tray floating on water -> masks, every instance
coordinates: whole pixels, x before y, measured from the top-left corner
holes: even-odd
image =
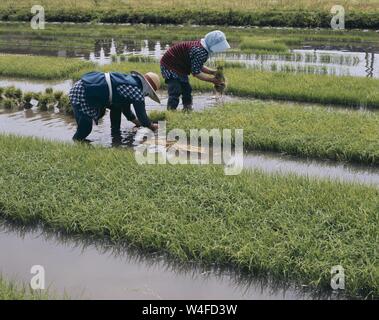
[[[206,149],[203,147],[194,146],[189,144],[184,144],[180,143],[179,144],[177,140],[168,140],[161,138],[157,138],[155,139],[149,139],[143,142],[143,144],[153,147],[157,147],[157,152],[163,148],[159,148],[159,147],[163,147],[167,150],[165,151],[173,150],[182,151],[190,153],[206,154]]]

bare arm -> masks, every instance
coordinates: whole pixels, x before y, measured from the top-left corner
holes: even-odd
[[[215,75],[217,71],[217,70],[212,69],[205,66],[203,66],[202,71],[203,73],[211,75]]]
[[[208,76],[208,75],[203,72],[200,73],[193,76],[202,81],[209,82],[215,84],[219,84],[223,83],[219,80],[213,77]]]

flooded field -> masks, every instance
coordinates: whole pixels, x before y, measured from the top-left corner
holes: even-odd
[[[326,161],[306,160],[274,153],[262,152],[250,152],[245,154],[244,159],[244,167],[247,169],[258,169],[268,173],[292,174],[311,177],[371,185],[379,187],[379,168],[365,166],[337,163],[330,161]],[[33,109],[23,111],[7,113],[7,112],[0,113],[0,133],[21,135],[22,136],[29,136],[58,141],[71,142],[71,138],[75,132],[76,128],[75,120],[72,117],[50,112],[40,112]],[[108,113],[102,120],[98,126],[94,126],[93,130],[89,138],[95,144],[102,145],[108,147],[126,147],[133,148],[135,145],[135,133],[132,129],[132,124],[124,119],[122,121],[122,126],[123,130],[120,136],[112,136],[110,128],[110,122]],[[196,96],[195,100],[198,110],[208,107],[217,106],[215,100],[205,96]],[[158,108],[156,104],[151,104],[147,110],[164,110],[164,107]]]
[[[379,44],[375,42],[350,41],[337,43],[330,39],[325,38],[324,42],[305,40],[298,44],[291,45],[288,52],[274,53],[256,53],[232,52],[213,56],[210,62],[222,59],[227,62],[235,62],[244,64],[248,67],[260,70],[318,74],[325,74],[341,76],[351,76],[379,78]],[[33,37],[27,34],[18,34],[15,42],[12,34],[2,34],[0,38],[0,53],[19,54],[79,58],[103,65],[112,63],[115,56],[126,55],[139,55],[151,57],[158,60],[172,43],[179,40],[164,39],[164,31],[162,31],[162,40],[152,40],[144,37],[143,32],[120,38],[103,38],[99,39],[95,37],[85,46],[70,43],[68,37],[60,36]],[[238,48],[238,43],[233,43],[234,48]],[[57,42],[60,48],[55,48]]]
[[[338,35],[325,33],[325,30],[315,30],[315,39],[310,41],[311,36],[301,38],[297,38],[294,30],[271,30],[259,29],[253,40],[264,38],[266,31],[269,35],[263,42],[267,40],[272,45],[278,45],[279,50],[244,51],[240,44],[250,29],[246,29],[242,35],[238,34],[239,29],[228,29],[233,37],[232,43],[234,49],[229,52],[212,56],[209,64],[214,66],[219,61],[228,63],[233,67],[232,71],[240,76],[242,69],[246,73],[251,74],[250,70],[272,71],[264,74],[277,75],[270,72],[277,72],[294,73],[291,87],[286,80],[282,80],[283,91],[278,93],[274,97],[261,95],[250,95],[248,88],[238,98],[238,93],[231,92],[237,96],[227,95],[220,98],[208,89],[203,92],[197,91],[194,95],[194,112],[201,111],[210,108],[216,108],[228,102],[247,102],[251,104],[248,111],[243,103],[230,105],[226,113],[214,116],[214,121],[220,120],[218,129],[225,123],[229,123],[234,130],[237,123],[252,127],[253,119],[262,123],[255,122],[263,134],[264,139],[272,143],[272,148],[265,148],[258,144],[257,150],[284,150],[288,153],[255,151],[244,153],[244,169],[248,171],[259,170],[266,174],[259,184],[244,189],[243,180],[233,180],[235,184],[228,190],[231,199],[239,199],[240,194],[247,194],[246,202],[228,204],[228,210],[234,209],[246,216],[234,216],[230,213],[236,220],[236,235],[242,229],[246,238],[242,248],[231,248],[243,255],[251,249],[250,244],[257,240],[257,256],[252,258],[245,266],[259,269],[261,261],[265,261],[267,250],[265,241],[280,247],[288,232],[292,238],[287,248],[281,248],[278,257],[278,267],[274,264],[276,274],[288,273],[289,268],[295,265],[301,269],[304,256],[312,260],[312,253],[306,249],[301,235],[310,235],[311,242],[317,241],[318,231],[323,237],[312,249],[314,254],[324,254],[320,248],[328,247],[334,241],[349,253],[356,252],[367,243],[373,245],[371,239],[375,236],[369,225],[361,224],[361,219],[354,214],[358,212],[368,214],[362,220],[374,224],[370,209],[375,211],[375,193],[379,188],[379,168],[376,164],[377,158],[375,141],[375,124],[377,112],[367,110],[370,106],[366,100],[354,101],[346,92],[350,93],[357,88],[352,88],[355,84],[346,84],[342,82],[335,85],[345,89],[346,99],[340,103],[338,99],[326,98],[317,100],[311,99],[326,92],[325,86],[338,95],[339,91],[328,83],[318,91],[313,92],[311,86],[303,80],[304,91],[299,90],[299,74],[310,74],[361,77],[379,79],[379,40],[363,40],[365,32],[361,31],[355,31],[355,36],[347,34],[348,40],[338,39]],[[30,228],[24,226],[11,224],[0,219],[0,275],[8,279],[27,284],[30,280],[30,267],[38,263],[46,268],[47,283],[52,291],[61,294],[65,292],[73,299],[233,299],[336,299],[345,297],[336,295],[328,289],[321,295],[315,292],[308,291],[306,285],[302,286],[303,281],[297,281],[295,286],[290,283],[279,283],[258,277],[254,273],[247,275],[240,270],[232,269],[222,269],[211,264],[211,267],[203,267],[196,260],[186,264],[179,264],[163,254],[142,252],[127,246],[108,243],[106,239],[100,242],[91,238],[80,237],[72,237],[55,232],[51,232],[41,226]],[[46,56],[74,58],[92,62],[99,66],[105,66],[118,61],[125,61],[132,56],[138,56],[149,57],[150,62],[158,61],[171,44],[180,40],[187,33],[192,35],[197,26],[181,26],[177,36],[170,35],[162,26],[156,28],[154,36],[138,31],[132,30],[131,35],[122,36],[122,26],[117,26],[119,34],[114,36],[104,35],[100,33],[88,36],[79,33],[75,36],[76,29],[71,30],[72,34],[57,34],[51,33],[31,35],[30,31],[21,33],[21,27],[14,35],[10,28],[6,31],[1,30],[4,25],[0,25],[0,54],[17,54],[39,56],[46,60]],[[50,109],[40,109],[35,105],[30,109],[20,111],[24,105],[19,105],[0,108],[0,134],[33,137],[45,140],[59,141],[71,144],[73,135],[77,127],[74,117],[63,115],[64,111],[58,112],[58,103]],[[123,148],[134,149],[140,142],[136,140],[137,130],[123,117],[120,135],[112,136],[110,127],[109,110],[105,117],[101,119],[98,126],[94,126],[89,138],[94,145],[98,145],[108,148]],[[73,83],[67,76],[59,78],[55,77],[38,79],[64,79],[59,81],[47,81],[8,77],[0,78],[0,88],[13,87],[23,90],[23,94],[33,92],[44,92],[48,87],[67,94]],[[201,194],[192,196],[199,201],[199,206],[205,211],[215,215],[215,226],[221,225],[217,221],[229,218],[216,216],[221,212],[225,215],[223,204],[213,198],[213,188],[220,186],[229,185],[230,181],[217,180],[213,184],[212,175],[209,181],[211,193],[203,199]],[[368,264],[363,266],[358,263],[362,277],[361,283],[371,290],[373,286],[372,282],[368,284],[364,282],[371,277],[371,259],[375,259],[372,254],[370,245],[366,245],[365,256],[358,256],[357,261],[368,261]],[[219,243],[215,244],[207,238],[203,244],[199,243],[197,248],[206,248],[217,253],[212,259],[219,261],[223,259],[227,262],[233,260],[223,250],[217,251]],[[160,91],[161,106],[146,98],[146,108],[148,112],[166,110],[167,98],[167,91]],[[336,204],[330,203],[330,194],[325,194],[323,190],[317,188],[319,180],[328,180],[341,183],[328,186],[339,198]],[[355,90],[354,97],[358,91],[366,98],[366,93],[374,100],[376,93],[371,94],[371,88],[366,82],[375,85],[377,80],[350,78],[356,81],[364,82],[360,90]],[[293,190],[302,185],[303,180],[292,179],[292,175],[311,178],[304,183],[306,191],[302,190],[289,195],[287,199],[277,200],[283,190]],[[192,178],[186,176],[187,172],[183,170],[180,177],[169,177],[183,190],[189,187],[183,183],[188,178]],[[329,264],[324,275],[315,275],[308,283],[317,283],[319,277],[323,277],[323,286],[328,288],[329,274]],[[321,151],[328,150],[320,155],[313,153],[314,158],[308,158],[311,147],[306,143],[318,145],[317,138],[322,142],[319,147]],[[161,216],[153,216],[151,224],[147,228],[157,231],[154,237],[162,230],[167,230],[165,225],[154,225],[156,219],[160,221]],[[174,219],[178,219],[175,204],[173,209],[168,207],[167,212],[154,212],[154,214],[163,214],[164,219],[173,219],[168,216],[174,212]],[[286,142],[282,135],[274,135],[280,131],[295,138],[281,149],[279,143]],[[249,134],[251,150],[255,150],[257,135],[257,131],[252,130]],[[254,199],[252,203],[248,203],[253,196],[250,192],[252,187],[261,190],[262,199]],[[268,182],[271,176],[283,185],[271,196],[270,192],[276,187]],[[189,234],[196,233],[204,223],[201,211],[199,216],[194,216],[195,220],[200,222]],[[250,81],[258,80],[241,76],[233,79],[250,86]],[[323,119],[320,132],[312,131],[315,120]],[[265,90],[270,91],[273,81],[262,79],[261,83]],[[347,122],[350,126],[345,132],[337,131],[334,123],[342,128]],[[357,205],[344,206],[347,202],[345,197],[351,196],[352,201],[357,201]],[[364,240],[353,237],[358,233],[369,235]],[[339,195],[339,188],[342,184],[347,193]],[[287,103],[299,109],[286,111]],[[273,113],[253,113],[260,108]],[[195,182],[190,188],[196,189],[199,177],[195,176]],[[311,30],[298,30],[298,33],[311,34]],[[303,203],[310,206],[303,216]],[[271,255],[265,267],[276,259],[275,254],[270,261]],[[141,173],[137,172],[133,174],[137,182],[139,177]],[[277,103],[273,100],[282,100],[281,105],[270,105]],[[360,288],[356,287],[351,292],[360,293]],[[247,98],[252,96],[267,100],[258,100]],[[141,184],[142,192],[150,188]],[[252,213],[249,210],[256,205],[258,209]],[[302,100],[295,95],[299,92],[303,94]],[[101,152],[109,153],[109,149],[100,148]],[[344,238],[342,233],[346,231],[349,242]],[[345,255],[344,260],[351,262],[350,256]],[[258,229],[261,233],[254,233],[249,229]],[[277,39],[273,35],[276,31],[281,36]],[[290,86],[293,91],[291,95],[286,91]],[[220,252],[226,256],[221,259],[217,256]],[[308,77],[315,78],[336,79],[332,77]],[[279,110],[284,117],[276,118]],[[341,217],[341,212],[348,213],[347,217]],[[311,190],[318,190],[319,194],[312,194]],[[303,148],[296,151],[297,143]],[[309,126],[311,130],[305,130],[302,126]],[[352,158],[339,158],[348,154]],[[361,228],[356,233],[348,228],[356,229]],[[296,197],[301,193],[305,200]],[[160,177],[167,177],[167,170]],[[255,218],[262,219],[255,225]],[[58,214],[56,208],[50,214]],[[157,248],[163,247],[157,240]],[[308,268],[318,268],[316,260],[315,265]],[[270,235],[273,239],[265,238],[266,234]],[[22,187],[18,184],[17,194]],[[322,160],[328,158],[340,161]],[[289,180],[281,183],[281,178]],[[141,220],[144,228],[146,220]],[[194,251],[194,256],[199,256],[198,252]],[[263,92],[256,89],[255,94]],[[291,156],[287,154],[295,154],[300,157]],[[83,208],[89,212],[93,212],[88,208]],[[115,227],[124,227],[115,223]],[[48,73],[52,72],[49,64]],[[6,149],[8,142],[3,142]],[[87,66],[94,67],[90,64],[83,63]],[[261,105],[254,106],[255,101]],[[8,152],[13,153],[12,146]],[[321,258],[328,259],[327,254]],[[362,138],[361,133],[368,135]],[[220,196],[224,191],[219,189]],[[135,194],[143,193],[134,190]],[[181,216],[181,211],[178,218],[187,218]],[[285,201],[294,199],[292,203]],[[336,115],[336,110],[342,112]],[[159,197],[157,203],[162,203]],[[4,99],[8,98],[4,92]],[[310,113],[317,116],[310,117]],[[5,196],[1,200],[5,203]],[[92,202],[88,200],[85,205]],[[143,199],[147,202],[151,199]],[[297,219],[293,218],[296,213]],[[124,209],[122,204],[120,210]],[[210,235],[214,236],[211,230]],[[200,117],[199,113],[194,113]],[[357,39],[362,36],[361,40]],[[367,92],[362,89],[366,88]]]
[[[313,294],[306,291],[306,287],[300,288],[271,283],[267,280],[253,277],[218,268],[206,267],[201,267],[195,264],[176,264],[163,256],[156,254],[144,254],[135,250],[112,246],[107,244],[94,241],[86,242],[82,240],[45,232],[38,228],[27,230],[0,222],[0,273],[10,279],[14,279],[28,283],[31,277],[30,268],[37,263],[44,266],[46,274],[46,285],[51,293],[61,296],[65,293],[72,299],[205,299],[263,299],[297,299],[326,298],[335,299],[339,297],[331,292],[323,295]]]

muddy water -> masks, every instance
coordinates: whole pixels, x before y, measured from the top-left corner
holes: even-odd
[[[306,160],[273,153],[251,152],[244,155],[244,167],[247,169],[259,169],[269,173],[294,174],[304,176],[365,184],[379,187],[379,168],[376,167],[356,166],[348,164],[326,161]],[[71,117],[63,116],[59,114],[38,112],[32,109],[29,110],[11,113],[0,113],[0,133],[8,133],[25,136],[31,136],[46,139],[70,142],[76,128],[75,120]],[[109,116],[107,114],[98,126],[94,126],[93,131],[89,137],[94,143],[106,146],[121,147],[132,147],[134,142],[134,134],[132,131],[132,125],[123,118],[122,123],[123,130],[121,136],[111,137]],[[156,109],[156,105],[150,105],[150,110]]]
[[[105,243],[97,243],[93,241],[86,243],[81,240],[43,232],[39,228],[32,230],[24,230],[14,226],[7,225],[0,221],[0,272],[6,279],[10,279],[27,284],[32,277],[30,270],[33,265],[41,265],[45,268],[46,284],[51,292],[61,298],[64,291],[71,299],[284,299],[339,298],[329,292],[321,296],[315,293],[307,292],[305,287],[296,288],[273,283],[266,280],[255,280],[250,276],[237,273],[231,271],[193,265],[179,265],[162,256],[155,254],[146,255],[132,249],[118,248]]]
[[[44,92],[46,88],[53,88],[54,91],[62,91],[68,93],[72,85],[72,80],[56,81],[42,81],[26,79],[8,79],[0,78],[0,87],[8,87],[13,86],[20,89],[24,92]]]

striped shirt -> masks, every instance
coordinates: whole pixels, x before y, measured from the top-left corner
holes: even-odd
[[[191,74],[195,75],[200,73],[205,63],[209,59],[209,54],[207,50],[202,46],[200,41],[185,41],[177,44],[168,49],[161,59],[161,69],[162,75],[166,80],[171,79],[177,79],[188,80],[188,75]]]

